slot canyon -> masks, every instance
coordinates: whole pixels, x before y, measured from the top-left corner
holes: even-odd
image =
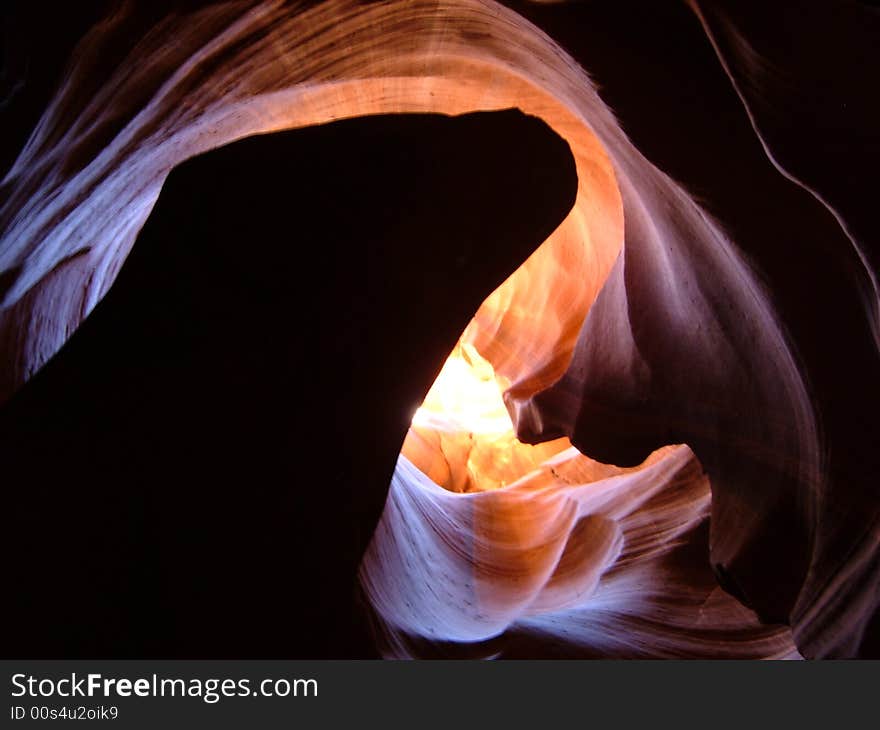
[[[58,9],[51,28],[33,3],[10,3],[4,14],[3,177],[0,187],[0,456],[6,519],[6,653],[37,658],[880,658],[880,307],[873,177],[880,149],[880,106],[875,94],[880,15],[871,4],[845,0],[825,6],[745,1],[498,3],[493,0],[129,1],[91,0]]]

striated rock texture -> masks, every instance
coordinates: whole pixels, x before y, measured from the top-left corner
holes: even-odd
[[[518,441],[502,400],[502,390],[490,364],[465,342],[452,353],[414,418],[392,481],[388,502],[360,571],[365,591],[385,633],[380,635],[386,656],[549,657],[797,657],[787,628],[761,625],[754,614],[720,589],[707,562],[707,520],[710,503],[710,483],[687,446],[665,447],[651,454],[644,463],[628,469],[600,463],[580,454],[565,437],[533,446]]]
[[[16,485],[13,514],[22,540],[42,508],[56,515],[37,528],[53,548],[90,546],[98,562],[113,554],[116,574],[133,555],[164,551],[112,595],[91,599],[105,614],[98,640],[54,623],[43,648],[46,654],[125,653],[204,652],[232,615],[257,628],[223,637],[213,654],[346,655],[370,652],[348,597],[358,565],[383,652],[398,656],[796,656],[857,655],[878,599],[877,432],[867,417],[879,404],[876,287],[868,219],[823,166],[799,168],[787,160],[802,153],[785,132],[800,120],[770,115],[756,100],[780,110],[791,89],[753,30],[788,22],[749,5],[640,10],[640,22],[616,26],[599,8],[516,6],[576,52],[576,60],[522,15],[488,0],[331,1],[298,5],[249,2],[119,11],[93,28],[74,52],[73,64],[3,181],[0,316],[3,457]],[[427,121],[426,141],[453,165],[433,188],[395,189],[393,217],[379,202],[356,210],[394,232],[371,258],[352,229],[277,265],[279,242],[302,223],[269,223],[287,181],[279,172],[248,193],[222,182],[233,168],[247,181],[283,157],[266,146],[274,135],[228,147],[167,174],[185,160],[243,137],[373,114],[427,112],[455,115],[520,108],[507,144],[449,142]],[[452,347],[501,395],[509,424],[478,439],[445,398],[427,397],[393,466],[413,411]],[[180,555],[208,562],[243,522],[249,556],[272,554],[271,562],[250,578],[219,563],[190,584]],[[418,201],[475,180],[425,225],[397,220]],[[63,515],[90,505],[132,517],[135,531],[97,519],[85,531],[64,526]],[[361,291],[348,309],[363,315],[353,329],[321,307],[315,271],[329,277],[328,302]],[[15,607],[21,621],[43,617],[39,575],[20,564],[16,576],[34,589]],[[215,521],[203,503],[216,485],[260,492],[254,501],[225,503]],[[285,588],[275,583],[288,554],[322,556]],[[838,43],[849,23],[876,29],[876,15],[853,8],[825,30]],[[628,137],[577,61],[597,71],[606,99],[626,119]],[[114,472],[141,470],[121,502]],[[144,412],[151,416],[158,439],[131,430]],[[693,184],[714,216],[661,169]],[[208,241],[229,238],[238,246],[217,255]],[[321,632],[341,622],[353,628],[330,641]],[[264,206],[255,214],[235,213],[243,198]],[[386,510],[364,555],[390,479]],[[125,386],[118,398],[106,386],[111,372]],[[616,67],[628,37],[636,58]],[[282,380],[282,407],[264,416]],[[75,476],[95,490],[63,491]],[[134,617],[163,615],[149,631]],[[224,410],[231,390],[241,419]],[[239,466],[224,470],[211,449]],[[196,617],[225,605],[207,625]],[[821,308],[799,304],[819,292]],[[285,532],[311,536],[291,546]]]

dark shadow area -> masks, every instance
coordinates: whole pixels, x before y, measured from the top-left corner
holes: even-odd
[[[480,302],[550,234],[574,203],[576,175],[569,147],[539,121],[513,111],[451,118],[439,116],[374,117],[244,140],[187,162],[173,172],[112,289],[60,352],[0,412],[0,445],[8,545],[5,655],[35,657],[368,657],[375,652],[355,596],[357,566],[382,509],[390,476],[413,411]]]

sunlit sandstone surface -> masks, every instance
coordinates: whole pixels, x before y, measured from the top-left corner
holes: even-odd
[[[92,94],[79,93],[89,80],[90,51],[125,26],[125,14],[109,18],[85,37],[74,67],[3,182],[7,196],[0,210],[2,393],[7,398],[53,355],[110,288],[173,167],[192,156],[246,136],[380,113],[436,112],[450,115],[515,108],[541,119],[570,145],[578,176],[577,201],[561,225],[479,309],[414,417],[390,485],[386,509],[361,566],[361,581],[376,619],[381,649],[387,656],[480,655],[775,657],[830,654],[861,626],[869,593],[875,542],[860,542],[842,571],[853,595],[843,596],[820,570],[822,544],[813,529],[831,488],[824,471],[817,421],[804,380],[770,301],[726,234],[681,188],[634,149],[584,71],[552,39],[514,12],[489,0],[396,0],[368,4],[331,0],[300,6],[269,2],[216,5],[161,23],[132,48],[129,59]],[[782,549],[767,534],[782,511],[801,528]],[[865,534],[875,534],[877,513],[866,513]]]

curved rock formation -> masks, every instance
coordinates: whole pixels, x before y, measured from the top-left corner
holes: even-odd
[[[665,447],[650,455],[644,463],[630,469],[602,464],[579,453],[565,437],[533,446],[516,440],[492,366],[468,343],[460,343],[442,370],[415,417],[398,462],[386,507],[360,571],[366,593],[381,622],[386,656],[619,657],[787,657],[795,655],[788,629],[761,626],[753,614],[719,588],[708,565],[705,527],[711,500],[708,479],[688,446]]]
[[[246,136],[380,113],[435,112],[454,115],[514,107],[542,120],[570,145],[577,174],[577,199],[561,226],[477,309],[456,350],[503,392],[510,425],[477,446],[441,403],[439,419],[416,420],[395,471],[384,515],[360,573],[391,654],[421,656],[465,641],[476,654],[628,656],[780,656],[794,653],[788,630],[758,623],[790,624],[799,650],[807,656],[851,655],[877,602],[877,494],[865,470],[849,481],[827,460],[810,368],[800,361],[776,304],[722,228],[682,188],[637,151],[576,61],[524,17],[489,0],[394,0],[368,4],[333,0],[300,6],[269,2],[216,4],[157,22],[109,71],[94,76],[102,48],[131,32],[132,17],[122,13],[101,23],[84,39],[69,75],[3,182],[0,321],[5,395],[11,394],[52,356],[108,291],[154,205],[169,171],[188,158]],[[836,500],[848,505],[845,519],[833,516]],[[700,16],[712,33],[712,12]]]

